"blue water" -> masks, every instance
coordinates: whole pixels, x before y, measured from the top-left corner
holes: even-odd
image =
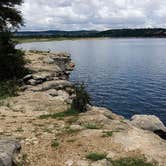
[[[104,106],[113,110],[113,112],[120,114],[128,118],[135,114],[152,114],[157,115],[166,125],[166,39],[92,39],[90,40],[84,39],[82,40],[74,40],[56,41],[37,43],[28,43],[18,46],[25,49],[35,49],[56,51],[57,52],[62,51],[69,52],[73,60],[76,64],[76,67],[72,74],[70,79],[73,81],[85,81],[88,85],[88,90],[92,98],[93,105]]]

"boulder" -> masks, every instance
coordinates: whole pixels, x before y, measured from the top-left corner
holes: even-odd
[[[12,166],[14,163],[15,158],[14,160],[14,158],[16,154],[18,154],[21,148],[21,146],[19,142],[15,140],[3,139],[1,140],[0,141],[0,166]]]
[[[166,141],[162,139],[152,132],[138,128],[133,126],[134,127],[132,127],[126,131],[118,132],[111,137],[112,141],[113,144],[117,144],[121,147],[118,148],[121,149],[124,153],[125,156],[130,153],[132,152],[136,152],[136,151],[145,157],[147,160],[148,161],[153,163],[153,161],[157,164],[155,165],[165,166],[166,160]]]
[[[153,115],[134,115],[131,119],[131,123],[136,127],[146,130],[152,131],[153,132],[157,130],[161,130],[165,132],[166,132],[166,128],[162,122],[161,122],[159,118]]]

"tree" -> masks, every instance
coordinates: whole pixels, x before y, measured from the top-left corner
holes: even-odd
[[[20,5],[22,4],[22,0],[0,0],[0,30],[3,31],[8,31],[8,30],[13,28],[17,28],[21,25],[23,25],[23,20],[19,10],[17,8],[16,10],[16,5]]]
[[[16,5],[21,5],[22,1],[23,0],[0,0],[0,80],[14,79],[22,77],[26,72],[26,70],[24,66],[26,62],[25,63],[24,54],[22,51],[15,48],[16,44],[17,43],[12,40],[12,31],[16,30],[17,29],[22,25],[23,25],[23,20],[20,12],[16,7]]]

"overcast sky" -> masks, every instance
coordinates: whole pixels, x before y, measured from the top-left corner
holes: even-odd
[[[90,30],[94,29],[99,30],[104,30],[112,28],[130,28],[153,27],[166,27],[166,0],[24,0],[24,3],[21,8],[25,21],[25,27],[21,29],[24,30],[84,30],[82,29]]]

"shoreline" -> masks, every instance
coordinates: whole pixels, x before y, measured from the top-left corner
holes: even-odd
[[[34,37],[30,38],[21,38],[17,37],[19,38],[12,38],[20,44],[26,43],[41,42],[59,41],[71,40],[75,41],[76,40],[92,40],[99,39],[97,40],[110,39],[118,39],[116,40],[121,39],[166,39],[166,37],[70,37],[72,38],[68,37],[46,37],[32,38]]]
[[[30,52],[26,52],[26,56],[30,63],[26,65],[33,72],[22,79],[24,86],[22,86],[18,96],[7,99],[4,102],[0,107],[1,125],[0,131],[1,135],[1,139],[6,140],[13,139],[17,141],[18,147],[22,147],[22,150],[17,155],[16,162],[32,166],[48,166],[52,165],[63,166],[93,166],[104,163],[107,166],[115,162],[124,158],[141,159],[161,166],[165,166],[166,160],[165,156],[166,152],[166,140],[162,138],[166,132],[166,129],[164,125],[157,117],[149,115],[134,115],[130,121],[121,116],[113,113],[112,111],[102,107],[89,106],[87,112],[74,115],[73,114],[67,115],[64,113],[71,104],[73,93],[73,84],[68,79],[70,72],[74,69],[74,64],[68,54],[64,53],[53,53],[38,51],[32,51]],[[86,156],[90,156],[91,153],[104,154],[100,161],[89,160]],[[14,154],[14,152],[7,157],[8,161]],[[0,152],[0,160],[4,160]]]

